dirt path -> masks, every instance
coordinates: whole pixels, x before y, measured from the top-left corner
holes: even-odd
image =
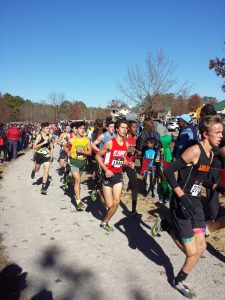
[[[174,274],[178,272],[184,259],[183,254],[179,251],[166,233],[162,233],[161,238],[153,239],[150,234],[149,214],[145,211],[141,221],[134,221],[126,216],[126,206],[120,207],[112,222],[115,227],[115,232],[109,235],[98,227],[104,210],[100,203],[93,203],[90,198],[90,192],[86,183],[82,184],[82,195],[88,206],[85,212],[77,212],[70,199],[60,187],[62,184],[56,170],[58,166],[55,160],[51,168],[52,181],[49,187],[47,196],[41,195],[39,181],[42,171],[36,177],[34,181],[30,178],[32,164],[30,151],[8,166],[0,183],[0,231],[3,235],[3,241],[9,261],[15,264],[10,266],[8,271],[12,273],[12,287],[17,279],[16,292],[26,299],[52,299],[67,300],[71,299],[82,300],[90,299],[95,300],[121,300],[134,299],[139,300],[160,299],[185,299],[170,286]],[[225,270],[225,256],[211,248],[205,255],[188,280],[202,300],[219,299],[224,299]],[[127,196],[125,203],[130,202]]]

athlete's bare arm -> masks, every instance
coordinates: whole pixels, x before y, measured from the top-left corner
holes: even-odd
[[[102,142],[104,138],[103,134],[102,134],[93,142],[91,142],[91,146],[94,151],[97,152],[99,151],[99,148],[96,146],[98,145]]]
[[[81,153],[82,153],[87,156],[91,156],[92,155],[92,151],[91,146],[89,138],[88,140],[87,149],[85,150],[76,150],[79,151]]]
[[[107,141],[103,146],[102,149],[99,150],[96,155],[95,158],[97,162],[102,168],[105,172],[106,177],[112,177],[114,173],[109,170],[108,169],[105,165],[102,160],[102,158],[106,153],[106,152],[111,150],[112,148],[112,141],[111,140]]]
[[[39,143],[41,140],[41,136],[39,133],[35,141],[33,148],[34,150],[38,149],[42,146],[46,144],[48,144],[48,139],[46,139],[41,143],[39,145]]]
[[[185,161],[187,166],[190,165],[195,165],[198,161],[201,152],[199,147],[198,145],[194,145],[186,150],[184,152],[182,155],[183,160]],[[174,191],[178,197],[182,197],[184,195],[184,191],[179,186],[175,188],[174,187]]]
[[[60,145],[61,145],[61,142],[64,137],[64,132],[62,133],[61,134],[58,140],[57,139],[57,144]]]

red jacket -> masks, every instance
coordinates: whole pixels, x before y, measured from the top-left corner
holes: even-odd
[[[8,140],[14,140],[16,141],[20,138],[21,134],[20,130],[16,127],[11,127],[13,128],[9,128],[6,132],[6,133]]]

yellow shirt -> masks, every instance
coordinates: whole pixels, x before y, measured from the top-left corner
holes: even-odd
[[[81,160],[85,160],[86,158],[86,156],[82,153],[77,153],[77,149],[86,150],[87,150],[87,147],[89,140],[87,137],[83,137],[83,139],[79,139],[75,136],[73,139],[71,151],[71,157],[75,159]]]

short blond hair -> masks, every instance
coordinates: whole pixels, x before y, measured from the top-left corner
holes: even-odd
[[[208,133],[213,125],[218,124],[224,125],[223,124],[223,123],[220,117],[216,115],[212,116],[206,116],[200,119],[199,126],[199,132],[203,138],[203,133],[206,132]]]

